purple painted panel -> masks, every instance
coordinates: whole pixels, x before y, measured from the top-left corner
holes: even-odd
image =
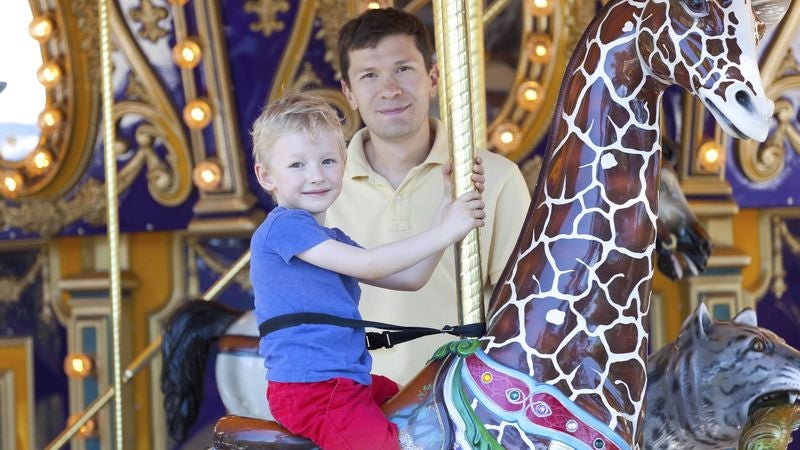
[[[771,330],[786,340],[788,344],[800,350],[800,283],[796,282],[800,279],[800,255],[793,254],[787,245],[783,245],[783,259],[787,289],[780,297],[776,296],[771,287],[757,305],[758,325]],[[793,236],[800,236],[800,219],[786,220],[787,227]],[[794,441],[789,445],[789,449],[800,450],[800,433],[796,431],[793,436]]]

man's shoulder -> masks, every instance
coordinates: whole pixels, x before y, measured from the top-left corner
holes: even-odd
[[[524,178],[520,170],[518,165],[514,162],[503,156],[486,150],[478,150],[477,155],[483,159],[483,164],[486,174],[493,174],[487,177],[487,187],[498,182],[502,184],[509,184],[523,186],[525,185]]]
[[[506,170],[520,172],[516,163],[503,156],[488,150],[478,150],[477,155],[483,158],[483,163],[485,167],[502,168]]]

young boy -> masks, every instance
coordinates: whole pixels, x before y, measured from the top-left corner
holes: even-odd
[[[255,314],[259,323],[283,314],[301,312],[325,313],[348,319],[360,319],[358,304],[360,293],[359,282],[390,289],[417,290],[426,283],[445,249],[462,238],[472,229],[483,225],[484,212],[480,192],[483,188],[482,166],[475,165],[473,176],[477,189],[451,202],[447,167],[443,171],[443,196],[439,210],[428,230],[403,240],[368,249],[361,248],[339,229],[324,227],[325,213],[341,191],[345,160],[345,144],[337,113],[322,100],[306,94],[290,94],[265,108],[252,130],[256,174],[261,186],[273,196],[277,204],[254,234],[251,241],[251,277],[255,293]],[[399,449],[397,429],[382,413],[380,405],[397,393],[398,386],[388,378],[370,375],[371,358],[365,346],[365,330],[330,325],[305,324],[273,331],[260,340],[260,353],[265,356],[268,384],[267,397],[273,417],[291,432],[306,437],[324,449]]]

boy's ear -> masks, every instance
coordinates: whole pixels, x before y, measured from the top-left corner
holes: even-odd
[[[353,110],[357,110],[358,106],[352,93],[347,83],[342,79],[340,82],[342,91],[348,102],[350,106]]]
[[[257,164],[254,166],[254,170],[259,183],[263,189],[270,193],[275,187],[274,180],[265,166],[261,164]]]

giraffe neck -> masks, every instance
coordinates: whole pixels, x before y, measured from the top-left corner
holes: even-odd
[[[489,329],[483,343],[486,353],[496,361],[529,374],[538,382],[554,385],[580,406],[633,442],[641,417],[644,390],[649,301],[657,208],[659,158],[659,106],[665,85],[645,73],[636,45],[640,10],[629,4],[613,3],[589,26],[568,67],[551,130],[543,168],[517,247],[491,300]]]

